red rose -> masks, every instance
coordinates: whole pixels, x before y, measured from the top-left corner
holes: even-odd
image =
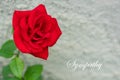
[[[40,5],[35,8],[36,9],[25,11],[15,11],[13,15],[13,27],[14,31],[13,38],[14,36],[14,41],[17,47],[21,52],[25,53],[29,53],[35,56],[43,59],[47,59],[48,55],[48,47],[53,46],[56,42],[57,40],[60,36],[62,32],[61,31],[59,27],[56,19],[51,17],[51,16],[47,14],[46,10],[44,5],[40,4]]]

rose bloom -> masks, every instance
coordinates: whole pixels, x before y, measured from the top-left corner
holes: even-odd
[[[56,42],[60,36],[62,32],[61,31],[58,24],[56,19],[51,17],[52,16],[48,15],[44,5],[42,4],[41,4],[32,10],[23,11],[15,10],[14,14],[13,15],[13,20],[12,22],[14,31],[13,36],[15,44],[20,51],[24,53],[32,54],[33,56],[41,58],[46,60],[48,57],[48,47],[53,46]]]

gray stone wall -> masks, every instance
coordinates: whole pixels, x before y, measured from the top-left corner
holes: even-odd
[[[36,63],[42,63],[44,66],[44,71],[43,75],[45,76],[45,80],[120,80],[120,27],[120,0],[0,0],[0,45],[1,47],[2,43],[6,41],[7,39],[12,38],[11,31],[11,27],[12,15],[15,9],[24,10],[33,8],[39,4],[42,3],[46,6],[48,13],[57,18],[60,26],[63,33],[59,40],[58,40],[57,44],[49,49],[50,53],[49,55],[49,59],[46,61],[40,59],[36,59],[36,58],[30,55],[22,55],[22,56],[29,65]],[[74,63],[77,58],[77,60],[78,64],[91,63],[98,61],[102,64],[100,70],[95,70],[95,68],[92,69],[88,68],[84,70],[80,69],[76,69],[75,71],[71,70],[74,68],[71,66],[68,67],[66,63],[70,60],[70,61]],[[0,57],[0,70],[2,69],[1,67],[6,64],[9,60],[3,59],[5,58]]]

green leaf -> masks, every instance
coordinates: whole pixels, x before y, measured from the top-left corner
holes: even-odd
[[[11,76],[12,73],[10,69],[9,65],[5,66],[4,66],[2,70],[2,73],[3,77],[7,77]]]
[[[25,80],[37,80],[40,76],[43,70],[43,66],[41,65],[32,65],[34,66],[29,66],[26,71],[24,77]]]
[[[9,77],[4,77],[3,80],[21,80],[17,78],[15,77],[11,77],[13,78]]]
[[[10,69],[10,66],[8,65],[6,66],[4,66],[2,70],[3,80],[19,80],[19,79],[15,77],[12,73]]]
[[[41,74],[37,80],[43,80],[43,76]]]
[[[16,57],[15,58],[11,60],[10,64],[10,68],[12,72],[17,78],[21,79],[22,77],[23,72],[24,68],[24,64],[22,60],[20,58]]]
[[[9,40],[5,42],[2,46],[0,50],[0,56],[2,56],[6,58],[9,58],[13,56],[14,52],[16,49],[16,47],[13,40]]]

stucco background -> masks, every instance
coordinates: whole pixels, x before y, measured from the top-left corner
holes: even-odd
[[[45,4],[47,10],[49,14],[50,14],[58,19],[59,25],[63,33],[59,40],[58,41],[54,46],[49,49],[50,52],[49,59],[46,61],[39,59],[36,58],[30,55],[21,55],[21,57],[25,59],[25,62],[29,65],[37,63],[40,63],[44,65],[44,70],[43,74],[45,78],[45,80],[120,80],[120,27],[120,0],[0,0],[0,47],[7,39],[12,38],[11,31],[11,27],[12,15],[15,9],[24,10],[28,9],[32,9],[36,6],[41,3]],[[99,62],[103,64],[100,70],[93,70],[87,69],[83,71],[80,69],[76,71],[72,71],[66,66],[66,62],[75,59],[79,59],[80,63],[87,62],[94,62],[98,60]],[[1,57],[0,57],[0,69],[1,71],[3,65],[5,65],[10,61],[5,59]]]

